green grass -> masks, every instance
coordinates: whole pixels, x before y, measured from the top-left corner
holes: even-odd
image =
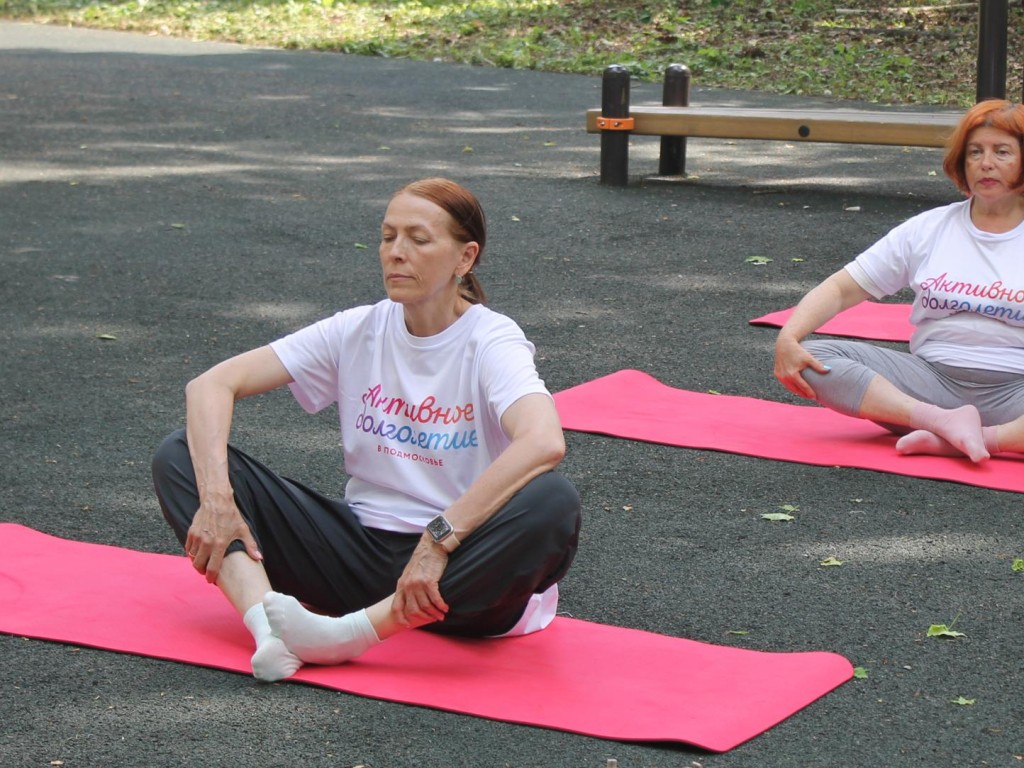
[[[692,70],[695,85],[834,97],[881,103],[968,107],[975,98],[977,6],[914,0],[888,3],[877,0],[685,0],[681,2],[649,2],[645,0],[389,0],[120,0],[0,0],[0,16],[23,20],[159,33],[201,40],[224,40],[256,45],[380,56],[446,60],[478,65],[598,75],[607,64],[624,64],[642,79],[658,80],[668,63],[684,63]],[[1020,99],[1024,46],[1024,7],[1012,1],[1010,11],[1008,89],[1010,98]]]

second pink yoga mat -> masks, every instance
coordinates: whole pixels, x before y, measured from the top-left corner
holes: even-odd
[[[841,313],[823,325],[817,332],[823,334],[873,340],[905,342],[910,339],[913,327],[909,322],[910,306],[906,304],[886,304],[869,301],[865,301]],[[761,316],[749,321],[751,325],[761,325],[773,327],[781,327],[792,313],[793,307]]]
[[[623,370],[554,394],[555,401],[565,429],[689,448],[713,450],[814,465],[853,467],[910,476],[951,481],[1009,491],[1024,492],[1024,463],[1018,455],[997,456],[979,465],[965,459],[927,456],[900,456],[895,450],[896,437],[871,422],[844,416],[817,405],[795,405],[744,397],[708,394],[672,388],[638,370]]]

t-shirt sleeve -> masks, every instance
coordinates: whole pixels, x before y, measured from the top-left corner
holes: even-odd
[[[345,313],[339,313],[275,341],[270,345],[294,380],[289,387],[297,401],[308,413],[315,413],[337,401],[339,389],[341,350],[346,322]]]
[[[852,267],[848,265],[847,270],[858,283],[876,298],[892,295],[908,287],[911,281],[914,269],[923,256],[922,249],[927,241],[926,233],[934,213],[926,212],[901,223],[856,258]]]
[[[536,369],[534,360],[535,348],[515,323],[507,319],[491,332],[482,358],[480,370],[481,382],[490,407],[499,421],[507,408],[525,395],[538,393],[551,396]]]
[[[852,261],[844,267],[847,272],[860,287],[876,299],[881,299],[886,295],[885,292],[879,289],[857,261]]]

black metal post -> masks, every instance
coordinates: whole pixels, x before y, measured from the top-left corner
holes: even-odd
[[[617,186],[626,186],[628,182],[628,151],[629,131],[619,130],[603,130],[601,134],[600,183]],[[625,118],[629,116],[630,76],[628,71],[623,65],[610,65],[604,71],[602,81],[602,117],[611,118]]]
[[[679,64],[671,64],[665,70],[663,86],[663,107],[688,106],[691,74],[687,66]],[[686,150],[686,137],[662,136],[659,160],[659,176],[680,176],[685,174]]]
[[[1008,31],[1008,0],[980,0],[979,7],[978,34],[977,83],[976,102],[989,98],[1006,98],[1007,41]]]

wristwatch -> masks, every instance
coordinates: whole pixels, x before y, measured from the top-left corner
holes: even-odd
[[[453,526],[443,514],[439,514],[430,521],[426,526],[426,530],[431,536],[434,542],[438,544],[449,553],[450,553],[461,544],[455,535],[455,530]]]

